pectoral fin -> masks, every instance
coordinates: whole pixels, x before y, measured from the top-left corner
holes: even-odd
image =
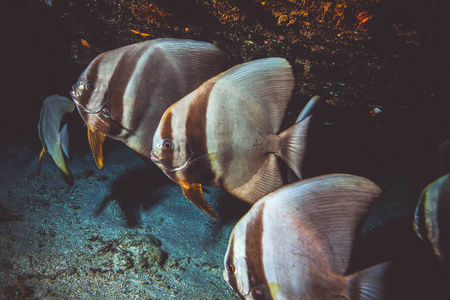
[[[96,164],[99,169],[103,169],[104,165],[103,160],[103,143],[105,139],[105,135],[102,132],[98,131],[92,131],[88,126],[88,138],[90,147],[95,160]]]
[[[199,208],[203,211],[205,212],[211,217],[216,220],[217,220],[217,216],[216,215],[210,206],[206,201],[203,195],[202,190],[202,185],[198,183],[191,183],[183,182],[185,183],[180,183],[180,185],[186,198],[188,199]]]

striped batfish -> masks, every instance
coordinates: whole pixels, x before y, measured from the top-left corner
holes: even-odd
[[[102,146],[105,136],[121,141],[136,152],[149,164],[148,156],[152,148],[152,136],[164,111],[173,103],[195,89],[206,80],[216,75],[225,69],[226,57],[220,50],[210,43],[188,40],[161,38],[130,45],[100,54],[89,65],[80,76],[76,84],[72,88],[71,94],[79,112],[88,127],[88,138],[97,166],[103,169],[103,151]]]
[[[450,172],[430,184],[423,190],[415,212],[413,227],[417,235],[432,249],[434,253],[440,260],[445,261],[450,258]]]
[[[69,148],[69,139],[67,121],[67,115],[73,112],[76,106],[68,98],[58,95],[53,95],[45,98],[40,114],[40,118],[38,126],[38,132],[43,148],[40,154],[38,162],[38,174],[39,174],[44,155],[49,153],[60,170],[66,183],[71,186],[73,186],[73,178],[70,170],[67,166],[65,157],[69,158],[68,146]]]
[[[251,204],[286,183],[287,171],[281,160],[285,161],[298,178],[302,178],[301,167],[310,116],[279,134],[284,114],[294,86],[294,80],[290,64],[284,58],[266,58],[238,65],[207,81],[197,89],[167,109],[162,118],[153,138],[153,150],[150,158],[174,181],[180,184],[186,197],[212,217],[216,218],[215,213],[203,197],[202,185],[221,187],[238,198]]]
[[[423,190],[416,208],[413,226],[416,233],[433,251],[438,258],[443,261],[448,261],[450,257],[450,164],[450,140],[445,140],[439,148],[438,154],[431,166],[429,173],[427,177],[428,181],[435,180],[426,186]]]
[[[384,299],[385,274],[388,269],[389,263],[380,264],[353,274],[345,276],[356,230],[374,199],[378,197],[381,191],[379,187],[367,179],[351,175],[341,174],[332,174],[304,180],[283,187],[259,200],[235,226],[230,236],[224,262],[223,277],[242,299],[291,299],[314,300],[377,300]]]

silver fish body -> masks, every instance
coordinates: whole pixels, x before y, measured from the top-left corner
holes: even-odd
[[[152,159],[171,179],[180,184],[186,197],[211,216],[216,217],[201,193],[201,185],[220,187],[242,200],[251,204],[265,195],[286,183],[285,169],[282,160],[294,171],[298,178],[302,178],[301,169],[310,117],[279,134],[284,114],[294,86],[294,80],[290,64],[283,58],[268,58],[245,63],[232,68],[207,81],[197,89],[170,107],[164,114],[154,136],[153,144]]]
[[[40,118],[38,126],[38,132],[43,148],[39,157],[38,168],[38,173],[39,173],[44,155],[48,152],[49,153],[60,170],[67,184],[71,186],[73,185],[73,178],[69,168],[67,166],[65,157],[69,157],[68,149],[69,145],[68,127],[65,117],[74,111],[75,105],[68,98],[58,95],[53,95],[45,98],[40,114]]]
[[[375,184],[365,178],[342,174],[333,174],[304,180],[285,186],[266,196],[254,204],[250,210],[235,226],[231,234],[224,260],[224,278],[242,299],[300,299],[304,300],[369,299],[383,299],[383,275],[387,268],[388,264],[381,264],[354,274],[345,276],[357,226],[368,211],[370,205],[379,195],[381,191]]]
[[[188,40],[161,38],[130,45],[100,54],[89,65],[80,76],[71,93],[73,99],[81,116],[87,125],[90,144],[98,167],[103,168],[102,144],[105,136],[124,142],[128,146],[149,162],[148,157],[152,147],[152,136],[164,111],[173,103],[195,89],[206,80],[216,75],[224,69],[226,61],[225,55],[216,47],[210,43]]]

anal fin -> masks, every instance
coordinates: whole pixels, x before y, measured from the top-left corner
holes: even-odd
[[[281,170],[281,166],[278,159],[275,154],[269,154],[267,158],[257,173],[252,176],[246,183],[239,187],[232,190],[228,191],[235,196],[240,199],[251,204],[255,203],[257,201],[267,194],[272,192],[285,184],[285,180],[283,180],[283,174],[287,174]]]

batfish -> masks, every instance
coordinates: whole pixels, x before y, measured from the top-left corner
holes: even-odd
[[[434,160],[426,177],[430,183],[423,190],[416,208],[413,227],[418,236],[428,245],[430,246],[434,253],[440,260],[445,261],[450,258],[450,165],[450,140],[445,140],[439,148],[437,156]]]
[[[415,217],[413,225],[414,229],[419,237],[428,244],[429,244],[437,257],[441,260],[448,260],[450,257],[450,173],[443,176],[427,186],[422,193],[418,204],[416,208]]]
[[[305,148],[309,117],[280,133],[280,128],[294,85],[294,79],[290,65],[284,58],[266,58],[238,65],[208,80],[197,89],[167,109],[153,137],[153,150],[150,158],[174,181],[180,184],[186,197],[212,217],[216,218],[215,213],[203,197],[202,186],[212,186],[221,187],[236,197],[251,204],[286,183],[287,171],[282,160],[292,169],[298,178],[302,179],[301,168]]]
[[[100,54],[89,65],[80,76],[76,84],[72,88],[71,94],[81,116],[88,127],[88,138],[97,166],[103,169],[103,150],[102,146],[106,136],[121,141],[140,155],[149,164],[149,154],[152,149],[152,136],[164,111],[173,103],[197,88],[202,83],[225,69],[226,58],[223,52],[210,43],[189,40],[161,38],[130,45]]]
[[[40,154],[38,164],[38,173],[39,173],[42,163],[44,155],[48,152],[52,157],[54,161],[60,170],[66,183],[71,186],[73,186],[73,177],[66,163],[64,154],[68,159],[69,155],[68,151],[69,141],[67,122],[66,116],[74,111],[75,107],[74,103],[67,98],[59,95],[53,95],[45,98],[40,114],[40,118],[38,128],[39,137],[43,148]]]
[[[247,214],[237,223],[232,231],[224,260],[223,276],[232,288],[244,299],[357,300],[384,300],[383,290],[389,263],[385,263],[345,276],[357,227],[369,209],[370,204],[380,195],[381,191],[379,187],[367,179],[357,176],[342,174],[332,174],[304,180],[285,186],[266,196],[254,204]]]

